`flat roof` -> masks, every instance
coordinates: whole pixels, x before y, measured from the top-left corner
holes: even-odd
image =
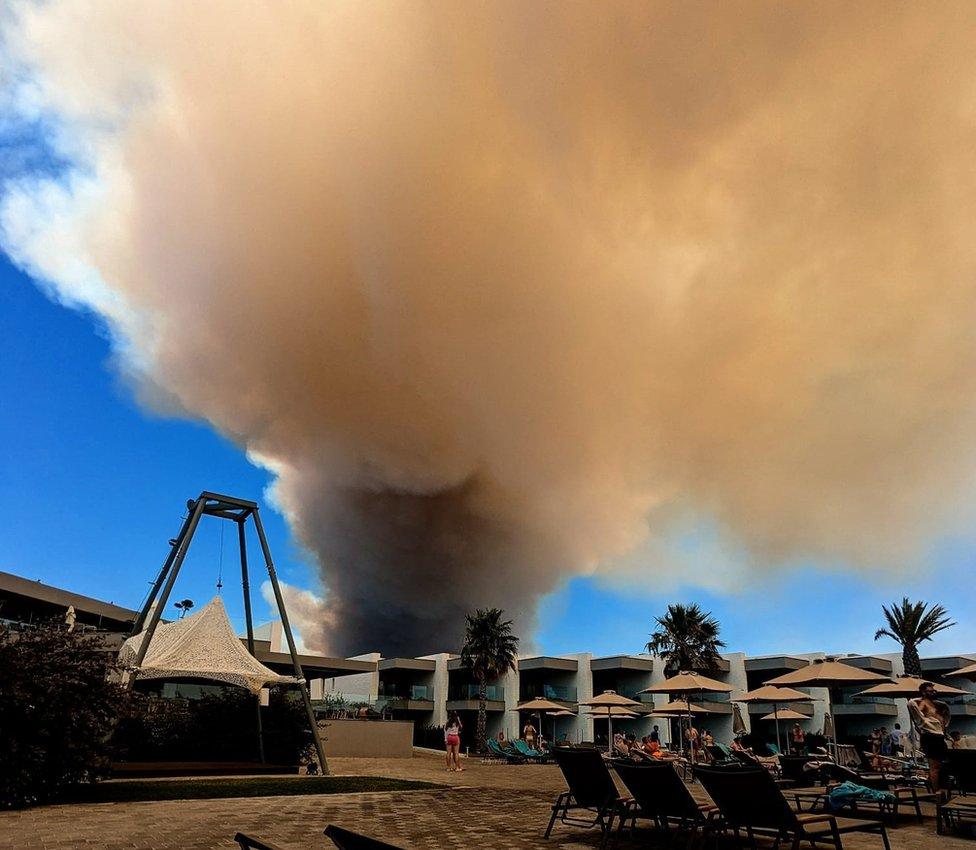
[[[125,623],[134,621],[138,615],[136,611],[55,587],[5,572],[0,571],[0,591],[43,602],[55,606],[65,608],[72,605],[76,610]]]
[[[298,659],[306,676],[313,676],[317,678],[330,678],[352,674],[374,672],[377,668],[376,662],[312,655],[305,655],[299,654]],[[257,660],[277,671],[292,672],[293,668],[291,656],[286,652],[273,652],[261,649],[255,646],[255,655]]]
[[[925,658],[921,659],[921,667],[923,671],[951,671],[967,666],[976,662],[976,656],[957,655],[953,656],[946,656]]]
[[[599,658],[591,660],[591,671],[625,670],[649,672],[653,671],[654,661],[649,657],[639,657],[622,655]]]
[[[576,658],[572,659],[544,656],[519,659],[518,664],[519,671],[539,670],[544,669],[563,671],[570,671],[574,672],[578,670],[578,662]]]
[[[857,668],[880,673],[892,673],[892,661],[875,656],[865,655],[860,656],[837,656],[836,660],[843,663]]]
[[[401,669],[401,670],[424,671],[434,671],[436,668],[436,662],[430,659],[410,658],[384,658],[378,662],[378,668],[380,671]]]
[[[744,664],[746,672],[761,672],[777,670],[794,670],[803,668],[809,664],[808,659],[787,655],[776,655],[745,659]]]

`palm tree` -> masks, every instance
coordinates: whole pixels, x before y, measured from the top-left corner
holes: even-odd
[[[884,636],[889,637],[902,645],[902,653],[905,676],[922,677],[918,646],[921,642],[929,640],[937,633],[956,624],[949,619],[947,611],[942,605],[929,606],[924,601],[910,602],[906,596],[900,604],[893,603],[890,608],[882,606],[883,612],[889,627],[876,630],[875,641]]]
[[[466,616],[466,633],[460,655],[462,663],[471,670],[479,686],[479,707],[476,738],[476,745],[479,752],[484,752],[487,748],[486,722],[487,682],[500,676],[508,669],[515,671],[519,639],[512,634],[512,620],[502,620],[503,611],[496,608],[480,610]]]
[[[698,605],[669,604],[666,615],[655,619],[657,628],[651,635],[645,649],[664,658],[666,676],[682,671],[713,672],[717,669],[720,658],[718,650],[726,645],[719,638],[719,623],[712,617],[710,612],[703,612]]]

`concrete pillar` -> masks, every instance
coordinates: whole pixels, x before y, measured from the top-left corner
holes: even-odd
[[[435,666],[432,683],[433,687],[433,701],[434,705],[431,722],[432,726],[444,726],[447,722],[447,714],[446,703],[448,699],[448,688],[449,680],[448,667],[449,653],[441,653],[422,657],[428,660],[434,660]]]
[[[591,667],[592,653],[582,653],[575,656],[565,656],[576,658],[578,663],[575,685],[577,692],[577,702],[584,702],[593,699],[593,680]],[[580,709],[576,721],[574,730],[576,741],[594,741],[594,726],[591,712]]]
[[[521,731],[521,716],[515,709],[519,702],[520,682],[518,671],[509,669],[500,679],[499,684],[504,688],[505,717],[500,720],[500,728],[505,731],[506,738],[511,739],[519,736]]]

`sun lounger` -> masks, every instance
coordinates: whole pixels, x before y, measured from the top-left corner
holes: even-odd
[[[241,850],[283,850],[279,846],[271,843],[261,841],[243,833],[237,832],[234,837],[234,841],[240,846]]]
[[[492,757],[505,760],[508,763],[524,763],[525,759],[516,749],[501,745],[496,739],[489,738],[487,742],[489,753]]]
[[[884,804],[871,801],[857,801],[854,811],[865,809],[878,811],[882,817],[889,816],[892,826],[897,826],[899,810],[902,805],[909,805],[914,811],[918,820],[922,822],[923,818],[920,802],[925,801],[936,802],[936,795],[925,788],[919,788],[911,784],[902,776],[858,772],[850,768],[830,763],[821,764],[820,770],[829,791],[832,786],[845,782],[851,782],[871,789],[888,792],[894,796],[894,801],[889,807]]]
[[[513,744],[519,754],[527,759],[537,761],[548,761],[548,753],[529,747],[527,743],[520,739],[516,739]]]
[[[324,831],[324,835],[330,839],[336,847],[342,850],[403,850],[401,848],[355,833],[330,824]]]
[[[862,820],[839,817],[825,813],[799,813],[792,808],[781,790],[766,770],[752,769],[733,771],[702,767],[696,772],[699,780],[721,813],[727,827],[733,831],[738,843],[744,831],[752,847],[758,834],[773,837],[779,845],[784,839],[790,839],[793,850],[798,850],[802,842],[831,844],[836,850],[842,850],[842,835],[853,832],[877,834],[881,837],[885,850],[891,850],[884,823],[877,820]]]
[[[741,750],[730,750],[731,756],[741,764],[747,767],[761,767],[769,771],[778,777],[781,775],[781,768],[777,757],[767,757],[761,758],[750,752],[746,752]]]
[[[958,749],[952,751],[946,768],[951,778],[950,792],[953,796],[946,800],[940,800],[937,804],[937,830],[939,834],[958,829],[968,824],[976,824],[976,750]]]
[[[638,819],[650,819],[666,834],[680,830],[689,832],[689,846],[700,833],[702,840],[717,823],[718,815],[717,807],[712,804],[698,803],[671,763],[665,762],[642,764],[622,761],[613,763],[615,770],[632,797],[631,801],[625,803],[625,811],[621,814],[617,831],[617,837],[628,822],[634,827]]]
[[[620,796],[609,770],[600,753],[595,749],[559,748],[552,753],[566,781],[569,790],[561,793],[552,806],[552,814],[544,836],[548,838],[557,819],[565,823],[591,828],[597,825],[605,836],[611,831],[614,817],[625,810],[627,800]],[[576,816],[573,812],[589,812],[589,817]]]

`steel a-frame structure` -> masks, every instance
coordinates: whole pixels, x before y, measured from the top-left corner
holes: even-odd
[[[243,597],[246,622],[248,652],[254,655],[254,636],[246,546],[246,522],[252,520],[259,540],[293,666],[311,730],[322,774],[329,774],[328,766],[306,682],[301,666],[272,557],[256,502],[205,491],[198,498],[187,502],[188,512],[177,537],[171,540],[171,549],[133,626],[131,635],[136,635],[145,629],[146,634],[135,660],[132,679],[136,678],[184,561],[191,542],[202,517],[209,516],[236,522],[238,529]],[[261,728],[260,707],[256,701],[258,737],[260,757],[264,760]]]

